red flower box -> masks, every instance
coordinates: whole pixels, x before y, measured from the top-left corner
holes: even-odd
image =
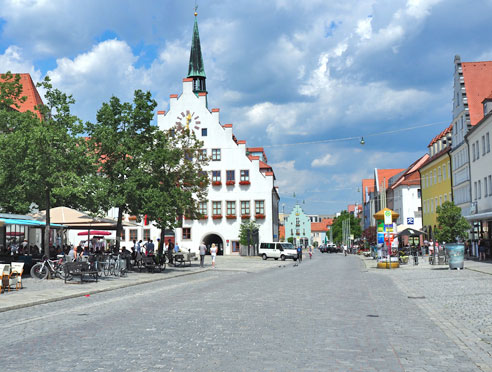
[[[235,215],[226,215],[226,218],[229,219],[237,219],[237,216]]]
[[[239,184],[242,185],[250,185],[250,181],[240,181]]]
[[[207,215],[203,215],[199,217],[200,220],[204,220],[208,219],[208,216]]]
[[[235,181],[226,181],[226,185],[229,186],[235,185]]]
[[[222,219],[222,215],[213,215],[212,218],[215,219]]]
[[[242,215],[241,218],[244,219],[249,219],[250,217],[250,215]]]
[[[256,214],[255,217],[257,219],[265,219],[265,215],[263,214]]]
[[[215,181],[211,183],[213,184],[211,185],[216,186],[220,186],[223,184],[219,181]]]

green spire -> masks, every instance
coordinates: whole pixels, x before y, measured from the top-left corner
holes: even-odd
[[[189,65],[188,78],[199,77],[206,78],[205,72],[201,50],[199,33],[196,12],[195,17],[193,35],[191,48],[190,55]]]

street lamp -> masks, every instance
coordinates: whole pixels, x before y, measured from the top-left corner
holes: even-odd
[[[360,144],[363,145],[365,144],[364,138],[362,137],[361,136]]]

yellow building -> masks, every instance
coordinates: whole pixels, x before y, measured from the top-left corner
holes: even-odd
[[[451,164],[450,149],[451,151],[451,138],[452,124],[449,127],[434,138],[428,146],[429,152],[429,158],[419,170],[421,182],[421,192],[423,224],[423,229],[427,234],[427,239],[434,239],[434,231],[437,225],[437,219],[436,208],[447,201],[453,201],[452,195]]]

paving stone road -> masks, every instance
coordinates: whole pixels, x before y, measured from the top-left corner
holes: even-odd
[[[402,290],[401,283],[386,273],[382,274],[368,270],[359,257],[316,254],[312,261],[306,260],[297,266],[291,261],[272,263],[271,268],[254,271],[230,271],[212,270],[152,283],[0,313],[0,371],[16,370],[33,371],[316,371],[480,371],[477,361],[436,324],[421,307]]]

